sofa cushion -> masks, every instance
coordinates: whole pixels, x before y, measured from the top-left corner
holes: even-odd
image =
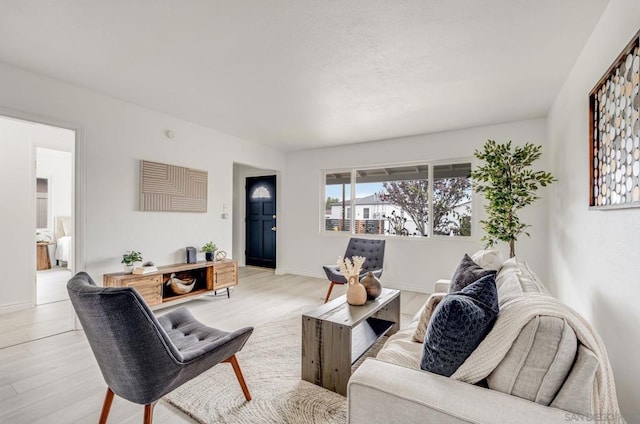
[[[577,338],[572,328],[563,319],[549,316],[537,316],[528,323],[522,330],[505,357],[494,371],[488,376],[487,381],[489,388],[526,399],[547,406],[553,401],[566,379],[574,361],[577,348]]]
[[[434,312],[429,323],[424,342],[424,349],[420,364],[422,369],[445,376],[451,376],[476,348],[491,328],[498,314],[498,301],[494,275],[490,274],[483,277],[459,291],[445,296]]]
[[[416,324],[412,324],[411,326],[399,331],[393,335],[389,337],[386,343],[376,356],[377,359],[405,367],[420,370],[420,360],[423,348],[422,343],[413,342],[412,335]]]
[[[593,352],[582,345],[579,345],[575,361],[570,373],[562,387],[550,406],[574,413],[586,416],[590,416],[595,412],[592,403],[592,393],[594,389],[596,371],[599,365],[597,357]]]
[[[480,266],[485,269],[489,269],[499,271],[504,263],[505,260],[500,250],[495,249],[489,250],[480,250],[474,253],[471,258],[474,262]]]
[[[495,276],[496,272],[495,270],[484,269],[474,262],[468,254],[465,254],[455,271],[451,280],[448,293],[458,292],[470,284],[485,276],[490,275]]]
[[[526,261],[521,258],[515,257],[506,260],[496,276],[496,285],[498,289],[498,295],[501,300],[506,297],[528,293],[535,293],[550,294],[535,273],[531,269]]]

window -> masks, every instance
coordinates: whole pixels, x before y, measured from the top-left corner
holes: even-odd
[[[461,236],[471,236],[471,181],[470,177],[471,169],[470,163],[457,164],[439,165],[434,166],[433,201],[433,234],[438,235]]]
[[[251,194],[251,199],[269,199],[271,198],[271,194],[268,189],[264,186],[259,186],[255,188]]]
[[[351,204],[351,172],[333,172],[325,172],[325,191],[324,196],[325,212],[324,229],[327,231],[350,231],[350,216],[348,216],[348,208]]]
[[[354,169],[350,171],[326,171],[324,200],[325,204],[325,230],[346,231],[355,234],[382,234],[398,236],[426,237],[431,235],[442,236],[471,236],[471,163],[428,164],[422,163],[417,165],[390,166],[367,169]],[[352,218],[351,209],[355,212]]]

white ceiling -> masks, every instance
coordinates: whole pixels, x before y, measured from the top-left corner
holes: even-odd
[[[276,147],[286,151],[380,139],[545,116],[549,108],[606,5],[608,0],[176,0],[0,0],[0,61],[63,80],[237,136]]]

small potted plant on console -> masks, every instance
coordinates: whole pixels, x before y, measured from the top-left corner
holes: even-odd
[[[209,261],[213,261],[214,259],[214,253],[216,252],[217,248],[215,244],[211,241],[207,243],[201,248],[202,252],[205,252],[206,260]]]
[[[143,259],[141,253],[136,251],[128,251],[124,254],[123,254],[121,263],[123,263],[125,267],[125,272],[131,272],[134,267],[135,263],[141,263]]]

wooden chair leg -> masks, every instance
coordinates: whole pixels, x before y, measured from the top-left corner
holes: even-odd
[[[99,421],[99,424],[106,424],[107,420],[113,400],[114,396],[114,394],[112,390],[108,387],[106,393]]]
[[[326,303],[328,302],[332,292],[333,288],[336,283],[332,281],[331,280],[330,285],[325,298],[324,303]]]
[[[251,396],[241,371],[239,364],[235,355],[232,356],[223,361],[224,362],[232,363],[231,364],[242,390],[245,397],[247,401],[251,401]]]
[[[144,406],[144,419],[143,424],[152,424],[153,416],[153,411],[155,404],[156,403],[151,403],[153,404],[148,404]]]

